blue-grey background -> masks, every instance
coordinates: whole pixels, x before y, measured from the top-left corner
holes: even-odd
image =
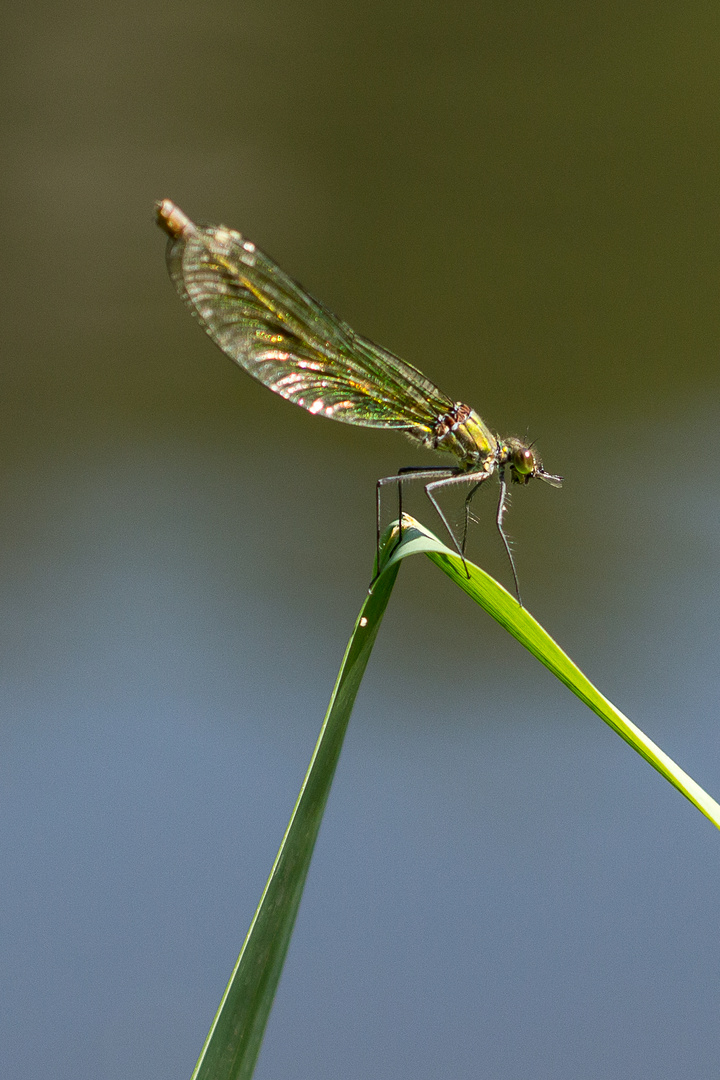
[[[350,429],[294,410],[226,362],[189,318],[167,280],[152,201],[170,196],[194,217],[239,227],[355,327],[406,357],[502,432],[536,436],[548,470],[567,476],[562,493],[537,484],[516,494],[509,519],[526,603],[606,694],[714,795],[720,794],[720,450],[717,437],[720,376],[720,7],[710,3],[367,2],[38,3],[5,10],[2,37],[2,338],[0,452],[2,735],[0,754],[1,963],[0,1072],[25,1078],[173,1080],[189,1076],[256,905],[307,764],[343,651],[372,570],[374,479],[426,458],[392,433]],[[404,566],[354,714],[257,1072],[258,1078],[656,1080],[716,1076],[720,1011],[720,835],[704,818],[425,561]],[[493,526],[494,492],[478,498],[472,555],[509,582]]]

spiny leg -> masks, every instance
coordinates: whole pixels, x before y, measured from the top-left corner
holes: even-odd
[[[463,556],[465,555],[470,516],[470,504],[474,496],[484,482],[484,479],[478,481],[471,489],[465,499],[464,510],[464,520],[462,542],[461,548]]]
[[[507,554],[510,563],[514,581],[516,595],[520,607],[523,607],[519,586],[519,582],[514,559],[508,538],[503,527],[503,518],[507,503],[508,490],[505,478],[505,470],[501,465],[499,472],[500,495],[498,505],[496,517],[496,524]]]
[[[479,486],[493,474],[488,470],[475,472],[454,474],[442,479],[426,484],[425,491],[452,541],[463,563],[467,577],[471,577],[464,557],[465,539],[464,534],[462,547],[458,542],[457,538],[438,502],[433,493],[435,490],[460,483],[476,482],[470,494],[472,496]]]
[[[435,477],[440,473],[450,478],[457,472],[456,468],[444,466],[433,466],[427,467],[410,466],[401,468],[396,475],[379,479],[376,484],[376,573],[370,586],[371,589],[379,575],[381,526],[381,489],[385,484],[396,483],[398,490],[398,508],[399,534],[396,546],[401,542],[402,536],[403,505],[402,500],[402,486],[404,480],[427,480]]]

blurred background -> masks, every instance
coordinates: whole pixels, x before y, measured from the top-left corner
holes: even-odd
[[[713,795],[720,795],[719,663],[720,451],[717,441],[720,331],[720,8],[711,3],[361,2],[40,3],[5,10],[2,40],[3,273],[0,456],[2,739],[0,794],[2,1008],[0,1058],[5,1076],[167,1080],[190,1075],[260,895],[314,744],[344,647],[372,572],[375,478],[431,459],[392,433],[355,429],[311,416],[277,398],[226,361],[195,325],[166,278],[163,237],[153,223],[153,200],[169,196],[194,218],[238,227],[354,327],[417,365],[452,397],[470,403],[498,432],[536,437],[546,468],[567,478],[560,493],[538,483],[516,493],[509,519],[525,603],[603,691]],[[720,836],[698,812],[424,560],[404,565],[354,713],[256,1077],[652,1079],[715,1075],[720,994]],[[494,527],[495,488],[478,497],[470,555],[511,586]],[[436,526],[420,498],[409,509]]]

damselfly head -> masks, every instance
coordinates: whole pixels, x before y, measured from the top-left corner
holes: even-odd
[[[532,478],[538,478],[555,487],[561,487],[563,478],[546,472],[538,455],[532,446],[515,437],[505,439],[500,448],[499,464],[509,466],[511,473],[511,479],[513,483],[527,484]]]

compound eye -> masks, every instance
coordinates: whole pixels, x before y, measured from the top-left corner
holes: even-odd
[[[512,465],[518,474],[523,477],[531,475],[534,471],[536,463],[534,454],[531,449],[524,447],[515,450],[512,457]]]

